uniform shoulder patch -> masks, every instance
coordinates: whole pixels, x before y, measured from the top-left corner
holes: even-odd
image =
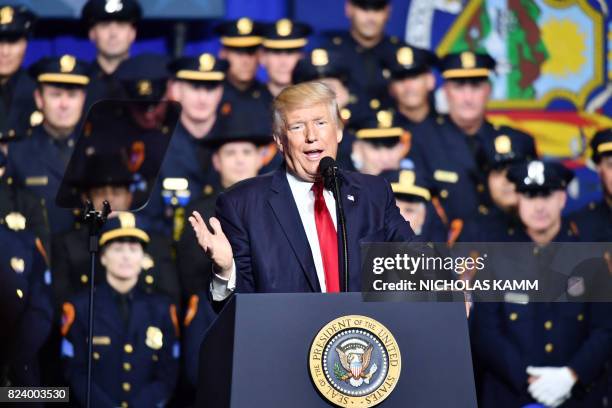
[[[187,313],[186,313],[184,321],[184,326],[187,327],[189,326],[195,317],[197,313],[198,308],[199,298],[197,295],[192,295],[189,300],[188,305]]]
[[[71,327],[74,322],[76,316],[75,309],[73,304],[69,302],[65,302],[62,306],[62,319],[61,334],[65,337],[68,333]]]

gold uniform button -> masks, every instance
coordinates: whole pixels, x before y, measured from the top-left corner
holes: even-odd
[[[124,371],[130,371],[131,369],[131,364],[127,362],[125,362],[124,361],[123,366]]]
[[[121,404],[121,408],[128,408],[128,406],[129,406],[127,402],[123,401]]]
[[[584,319],[584,315],[582,314],[578,314],[577,319],[579,321],[583,321]]]
[[[88,276],[86,274],[82,274],[80,278],[80,279],[83,284],[86,284],[88,281]]]
[[[153,356],[152,354],[152,360],[156,362],[160,359],[158,357],[155,353]]]
[[[133,347],[130,343],[124,345],[124,351],[129,354],[133,352]]]
[[[154,280],[153,276],[149,275],[146,275],[145,280],[146,283],[150,285],[153,284]]]
[[[487,215],[489,211],[488,212],[488,208],[484,205],[479,205],[478,210],[480,214]]]
[[[123,383],[122,384],[122,388],[125,392],[129,392],[131,390],[131,386],[130,383],[126,382],[125,382]]]
[[[514,312],[509,315],[509,319],[512,321],[516,321],[518,318],[518,314]]]
[[[445,189],[444,189],[440,191],[440,197],[444,199],[446,199],[448,196],[448,191]]]
[[[480,183],[477,186],[477,191],[480,193],[484,192],[484,185]]]
[[[548,343],[545,345],[545,349],[546,353],[551,353],[553,351],[554,347],[552,343]]]
[[[100,357],[99,353],[95,352],[92,355],[93,359],[95,360],[99,360],[100,358]]]
[[[551,330],[553,326],[553,325],[552,321],[549,320],[544,323],[544,328],[547,330]]]
[[[23,291],[21,289],[17,289],[16,292],[18,298],[22,299],[23,297]]]

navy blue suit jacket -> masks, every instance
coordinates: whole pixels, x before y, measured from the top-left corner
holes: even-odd
[[[321,292],[310,247],[287,179],[285,165],[277,170],[269,174],[243,181],[219,196],[216,211],[224,232],[231,243],[237,270],[236,292]],[[396,242],[413,240],[414,234],[408,223],[401,216],[388,182],[383,178],[351,172],[342,172],[343,180],[341,196],[346,218],[349,261],[349,291],[361,291],[361,261],[360,242]]]

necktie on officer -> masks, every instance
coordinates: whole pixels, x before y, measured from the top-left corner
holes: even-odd
[[[330,213],[326,205],[323,193],[323,183],[320,181],[314,184],[312,188],[315,198],[315,220],[320,249],[323,263],[325,278],[326,288],[329,293],[339,292],[338,248],[338,242],[336,230]]]

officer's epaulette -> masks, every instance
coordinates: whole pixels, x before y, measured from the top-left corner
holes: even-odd
[[[196,316],[198,308],[199,298],[197,295],[192,295],[189,300],[188,305],[187,311],[185,315],[184,322],[184,327],[188,327]]]
[[[171,304],[169,308],[170,317],[175,330],[176,337],[179,338],[180,334],[179,321],[178,321],[176,305],[175,304]]]
[[[447,241],[447,244],[452,247],[459,237],[463,229],[464,223],[462,219],[453,219],[450,225]]]
[[[62,336],[66,336],[68,333],[74,321],[76,316],[75,309],[73,304],[69,302],[65,302],[62,306],[62,321],[61,332]]]

